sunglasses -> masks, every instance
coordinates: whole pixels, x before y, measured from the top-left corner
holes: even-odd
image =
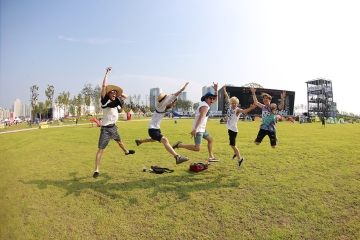
[[[117,94],[117,91],[115,90],[113,90],[108,93],[110,94]]]
[[[209,97],[210,100],[215,100],[215,97]]]

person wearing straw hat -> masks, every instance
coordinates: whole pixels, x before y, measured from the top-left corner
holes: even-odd
[[[95,166],[95,170],[93,176],[95,178],[97,178],[99,174],[99,167],[102,154],[111,139],[115,140],[123,151],[124,151],[125,155],[133,154],[136,152],[133,150],[127,150],[119,135],[117,126],[116,125],[118,118],[119,109],[124,105],[124,101],[128,96],[122,92],[124,91],[120,87],[113,85],[107,85],[107,79],[112,69],[111,67],[108,67],[103,81],[101,95],[101,106],[103,110],[103,117],[100,135],[98,145],[98,150],[96,155]]]
[[[156,107],[149,125],[148,133],[150,137],[141,140],[137,139],[135,141],[138,146],[143,143],[152,142],[156,142],[156,141],[160,142],[164,144],[166,150],[172,155],[173,155],[176,161],[176,164],[179,164],[189,160],[189,158],[181,156],[177,154],[170,144],[167,138],[161,134],[160,124],[165,114],[166,110],[171,108],[174,106],[178,96],[182,92],[187,88],[188,82],[187,82],[184,87],[174,94],[167,95],[161,92],[157,98],[158,103]]]
[[[260,125],[260,129],[256,138],[254,142],[258,146],[262,141],[265,136],[268,135],[270,139],[270,144],[272,148],[275,148],[277,144],[276,129],[276,112],[277,108],[279,109],[283,109],[284,107],[285,98],[286,94],[286,90],[281,93],[281,104],[278,106],[274,103],[271,104],[272,96],[266,93],[261,94],[264,104],[261,104],[258,100],[255,94],[256,93],[256,89],[252,87],[250,89],[252,93],[254,104],[262,109],[262,124]]]
[[[208,161],[211,162],[219,162],[220,160],[213,156],[212,147],[213,139],[210,135],[206,130],[206,125],[208,120],[209,114],[210,105],[211,105],[217,101],[217,96],[218,84],[213,83],[213,88],[216,93],[208,92],[201,98],[201,102],[195,112],[195,117],[192,128],[191,135],[194,139],[195,145],[186,145],[179,141],[172,147],[175,148],[184,148],[188,150],[195,151],[200,151],[201,146],[203,138],[207,140],[209,144],[207,144],[209,156]]]

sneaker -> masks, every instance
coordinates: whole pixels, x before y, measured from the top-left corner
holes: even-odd
[[[97,178],[99,174],[99,172],[94,172],[93,177],[93,178]]]
[[[129,150],[129,151],[125,153],[125,155],[134,154],[136,152],[133,150]]]
[[[171,147],[174,149],[179,147],[178,146],[178,145],[183,142],[179,141]]]
[[[238,159],[238,167],[240,168],[241,165],[244,159],[242,157],[239,161]]]
[[[218,162],[221,160],[219,159],[218,159],[214,157],[213,158],[209,158],[208,161],[211,162]]]
[[[180,164],[184,162],[189,160],[189,158],[187,157],[183,157],[179,155],[177,155],[174,157],[176,160],[176,164]]]
[[[235,153],[232,158],[233,161],[237,156]]]
[[[136,139],[135,141],[137,146],[139,146],[141,143],[141,141]]]

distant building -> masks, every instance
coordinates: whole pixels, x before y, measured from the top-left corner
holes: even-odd
[[[11,110],[7,109],[0,108],[0,119],[6,119],[10,117],[10,111]]]
[[[187,99],[187,93],[185,92],[181,92],[178,97],[179,100],[186,101]]]
[[[157,98],[162,91],[162,89],[160,88],[151,88],[150,91],[150,107],[155,107],[157,104]]]
[[[214,92],[214,88],[210,86],[204,86],[202,89],[202,96],[206,94],[208,92]],[[218,100],[210,106],[210,111],[218,111]]]
[[[21,101],[18,99],[17,98],[14,102],[13,108],[14,116],[14,117],[18,117],[21,116]]]
[[[29,117],[30,115],[30,109],[29,104],[22,104],[21,107],[20,115],[18,116],[25,117]]]

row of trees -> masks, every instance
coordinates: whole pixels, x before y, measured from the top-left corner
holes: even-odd
[[[49,109],[55,104],[56,107],[63,110],[64,115],[72,114],[78,116],[91,114],[90,111],[90,105],[94,106],[94,111],[97,116],[102,112],[100,99],[101,97],[101,88],[98,84],[94,87],[90,84],[86,84],[80,92],[72,98],[70,96],[70,92],[62,92],[54,99],[54,95],[55,89],[53,85],[49,85],[45,91],[46,98],[47,98],[45,102],[38,102],[38,86],[34,85],[30,87],[30,100],[32,120],[38,115],[42,118],[48,118]],[[145,106],[143,100],[140,104],[141,94],[129,96],[125,101],[125,105],[123,108],[125,112],[132,110],[137,113],[139,110],[144,113],[150,111],[154,111],[154,107]],[[178,100],[176,102],[175,109],[180,108],[185,111],[189,111],[198,107],[198,103],[194,104],[188,100]]]

